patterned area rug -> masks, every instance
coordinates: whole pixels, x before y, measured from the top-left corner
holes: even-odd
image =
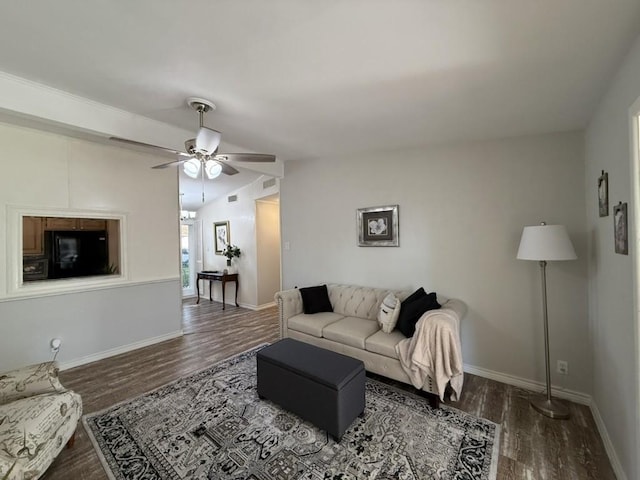
[[[110,478],[116,480],[189,479],[318,480],[377,479],[425,479],[492,480],[496,477],[499,437],[499,425],[445,406],[433,410],[425,399],[368,378],[366,384],[366,409],[364,418],[357,418],[338,444],[324,432],[268,401],[258,399],[256,391],[256,353],[262,346],[217,364],[205,370],[103,411],[83,416],[83,422]]]

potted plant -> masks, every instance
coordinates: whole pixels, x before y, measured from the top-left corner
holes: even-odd
[[[227,246],[223,252],[223,254],[227,259],[227,266],[231,266],[231,262],[234,257],[238,257],[241,255],[241,251],[237,246],[231,245],[227,245]]]

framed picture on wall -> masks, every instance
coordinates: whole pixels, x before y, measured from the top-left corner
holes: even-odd
[[[219,255],[223,255],[223,252],[230,243],[230,233],[229,224],[228,220],[223,222],[214,222],[214,236],[215,254]]]
[[[599,215],[601,217],[605,217],[609,215],[609,209],[608,186],[608,173],[603,170],[600,177],[598,179],[598,193]]]
[[[358,246],[399,246],[399,236],[398,205],[391,205],[387,206],[363,208],[357,210]]]
[[[628,237],[627,214],[627,203],[618,202],[620,203],[613,208],[614,228],[614,233],[615,253],[628,255]]]

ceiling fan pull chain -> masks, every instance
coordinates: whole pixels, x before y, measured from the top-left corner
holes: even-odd
[[[202,178],[202,202],[204,205],[205,201],[205,175],[204,168],[201,168]]]

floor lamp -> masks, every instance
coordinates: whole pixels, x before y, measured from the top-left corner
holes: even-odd
[[[552,418],[561,419],[569,418],[569,412],[567,407],[553,399],[551,395],[551,383],[549,357],[549,344],[546,275],[546,267],[547,261],[569,260],[575,260],[577,256],[568,235],[566,228],[562,225],[547,225],[543,222],[538,226],[528,226],[524,227],[517,256],[518,259],[527,260],[534,260],[539,262],[541,273],[544,328],[546,379],[546,395],[531,395],[530,400],[531,405],[542,414]]]

